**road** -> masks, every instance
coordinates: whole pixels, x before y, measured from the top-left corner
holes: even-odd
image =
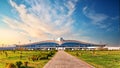
[[[83,61],[67,53],[63,51],[58,51],[55,55],[44,67],[45,68],[94,68],[94,67]]]

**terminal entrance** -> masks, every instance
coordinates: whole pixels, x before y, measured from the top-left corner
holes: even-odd
[[[65,48],[63,47],[57,47],[57,50],[65,50]]]

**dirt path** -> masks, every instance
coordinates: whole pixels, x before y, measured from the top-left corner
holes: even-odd
[[[80,60],[77,58],[63,51],[58,51],[56,55],[43,67],[46,68],[94,68],[94,67],[81,60]]]

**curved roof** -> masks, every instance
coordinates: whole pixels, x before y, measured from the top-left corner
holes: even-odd
[[[57,46],[62,47],[86,47],[97,46],[101,46],[99,47],[103,46],[102,47],[106,45],[101,45],[89,43],[79,41],[75,40],[65,40],[62,38],[58,39],[60,40],[49,40],[37,42],[28,44],[21,45],[24,47],[59,47]]]

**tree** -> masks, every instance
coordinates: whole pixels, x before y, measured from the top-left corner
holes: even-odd
[[[9,55],[7,54],[9,53],[5,52],[6,57]]]

